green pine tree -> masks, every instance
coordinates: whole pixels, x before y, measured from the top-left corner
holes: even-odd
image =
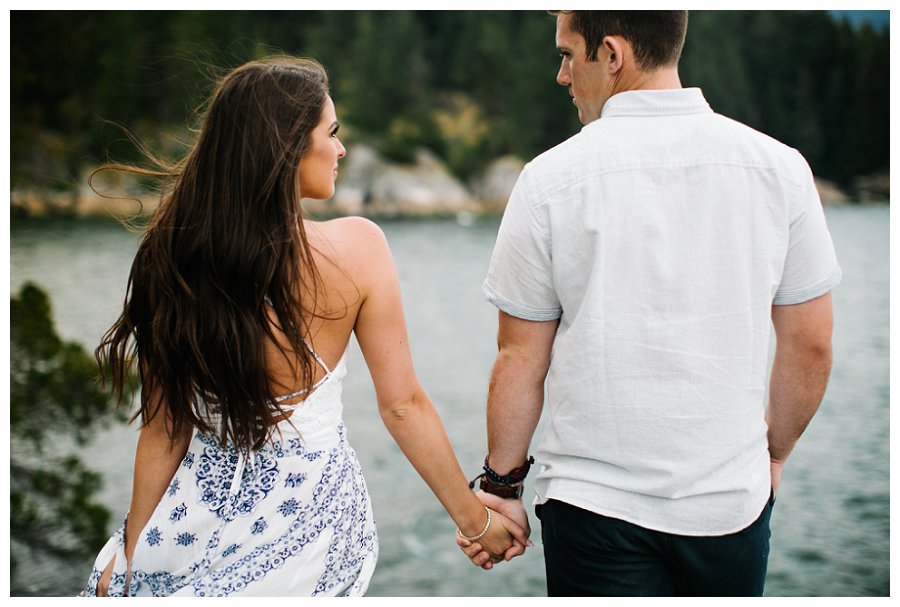
[[[17,579],[17,569],[23,556],[54,559],[62,565],[89,558],[107,539],[110,512],[92,499],[102,483],[100,476],[88,468],[76,455],[61,453],[58,445],[73,437],[77,446],[87,443],[100,425],[116,417],[114,401],[97,381],[96,362],[79,344],[61,340],[54,330],[48,295],[35,285],[28,282],[10,302],[11,356],[10,433],[10,492],[11,593],[15,595],[24,591]]]

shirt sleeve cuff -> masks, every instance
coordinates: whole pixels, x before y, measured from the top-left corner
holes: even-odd
[[[500,310],[512,316],[526,320],[535,321],[551,321],[559,319],[562,314],[562,308],[542,309],[519,305],[500,294],[485,280],[482,286],[482,291],[488,301],[494,305]]]
[[[798,290],[782,292],[782,291],[777,292],[773,300],[772,305],[794,305],[803,303],[810,301],[831,291],[840,284],[842,277],[842,269],[837,265],[831,275],[826,279],[817,284],[807,288]]]

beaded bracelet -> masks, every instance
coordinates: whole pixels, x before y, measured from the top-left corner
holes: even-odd
[[[505,485],[518,483],[524,481],[529,471],[531,466],[534,462],[534,458],[530,456],[526,459],[523,465],[510,471],[505,475],[500,475],[490,468],[488,464],[489,455],[485,457],[483,469],[486,476],[490,478],[493,482]]]
[[[478,534],[470,537],[465,535],[457,528],[457,532],[462,539],[472,542],[479,539],[484,536],[487,532],[490,526],[492,517],[492,513],[491,509],[485,506],[485,509],[487,513],[487,519],[484,527],[482,531]]]

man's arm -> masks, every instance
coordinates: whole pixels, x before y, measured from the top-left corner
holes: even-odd
[[[487,413],[488,439],[488,465],[500,475],[505,475],[525,462],[530,443],[542,412],[544,397],[544,384],[549,367],[552,348],[559,320],[542,322],[523,320],[500,311],[499,316],[498,353],[493,369],[489,387]],[[504,499],[481,491],[478,495],[487,506],[505,515],[530,533],[527,515],[521,499]],[[457,537],[458,544],[476,565],[490,570],[492,562],[478,543],[470,543]]]
[[[501,311],[499,315],[498,344],[498,354],[493,369],[489,387],[487,411],[489,466],[500,475],[504,475],[525,461],[530,443],[542,412],[544,397],[544,384],[549,367],[552,347],[559,321],[538,322],[525,320],[511,316]]]
[[[804,303],[772,307],[772,319],[776,336],[776,348],[770,382],[769,401],[766,416],[773,488],[777,492],[784,464],[797,441],[818,409],[826,388],[832,364],[832,346],[831,342],[833,323],[832,300],[830,293]]]

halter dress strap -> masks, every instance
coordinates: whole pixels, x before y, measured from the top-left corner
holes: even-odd
[[[318,363],[326,372],[323,376],[310,387],[299,390],[292,393],[276,397],[273,399],[275,403],[280,403],[308,393],[313,391],[319,387],[329,379],[333,371],[328,367],[320,356],[312,347],[304,337],[303,342]]]
[[[326,371],[325,375],[311,386],[307,388],[296,391],[292,393],[273,398],[273,402],[280,403],[313,391],[322,385],[332,374],[332,370],[328,367],[320,356],[312,347],[307,339],[303,337],[303,343],[321,367]],[[272,307],[273,302],[267,293],[264,297],[265,304]],[[298,330],[292,321],[291,325],[294,330]]]

